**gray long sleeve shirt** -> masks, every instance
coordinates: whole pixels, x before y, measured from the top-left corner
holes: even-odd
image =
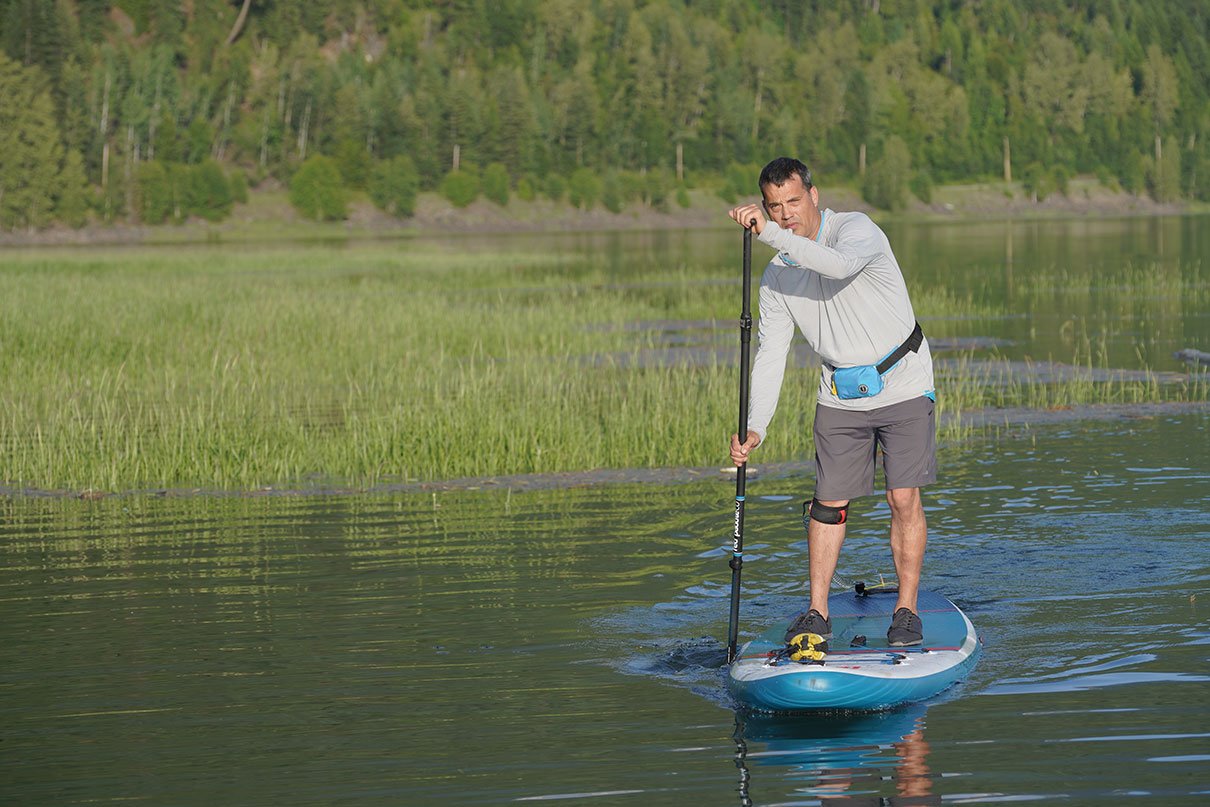
[[[869,398],[839,399],[832,391],[831,368],[875,364],[909,337],[916,320],[899,265],[881,228],[861,212],[836,212],[824,210],[817,239],[799,236],[769,221],[757,239],[779,251],[763,272],[759,295],[759,344],[752,371],[749,428],[765,439],[767,427],[774,414],[784,376],[786,359],[796,326],[825,363],[821,371],[818,401],[821,405],[847,410],[866,411],[934,393],[931,356],[927,340],[885,374],[883,391]]]

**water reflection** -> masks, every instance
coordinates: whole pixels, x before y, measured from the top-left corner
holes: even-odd
[[[754,804],[752,793],[766,787],[781,793],[789,786],[795,792],[818,799],[821,805],[858,807],[888,805],[907,807],[941,804],[940,795],[934,793],[934,778],[928,762],[930,747],[925,737],[925,705],[917,704],[886,712],[856,715],[778,716],[737,713],[735,729],[735,763],[739,771],[740,803],[746,807]]]

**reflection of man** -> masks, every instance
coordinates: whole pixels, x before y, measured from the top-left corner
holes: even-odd
[[[826,807],[931,807],[942,804],[941,795],[932,793],[934,781],[928,762],[930,747],[925,735],[922,706],[880,715],[833,717],[824,715],[806,723],[775,717],[737,717],[735,765],[741,770],[740,784],[741,804],[750,805],[749,781],[757,779],[755,771],[749,773],[749,742],[765,743],[764,753],[752,754],[753,765],[786,769],[783,778],[794,786],[794,793],[815,798]]]
[[[918,487],[935,481],[934,394],[931,354],[916,322],[903,277],[884,233],[864,213],[821,211],[808,167],[795,159],[779,157],[763,168],[759,181],[764,205],[743,205],[730,211],[731,218],[744,225],[755,219],[754,231],[760,241],[779,251],[762,274],[759,302],[759,347],[752,370],[750,417],[745,441],[733,434],[730,455],[738,467],[764,439],[778,400],[788,352],[796,325],[823,361],[815,419],[816,490],[804,517],[808,531],[811,606],[793,622],[786,638],[808,632],[831,638],[827,596],[845,534],[849,500],[874,493],[875,454],[881,447],[891,516],[890,541],[899,583],[898,600],[887,639],[895,647],[921,643],[922,627],[915,605],[928,531]]]

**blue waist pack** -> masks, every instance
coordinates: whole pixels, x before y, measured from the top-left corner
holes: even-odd
[[[864,365],[840,368],[832,368],[832,392],[842,399],[872,397],[883,390],[883,376],[910,352],[916,352],[922,343],[923,335],[921,325],[917,322],[907,340],[876,365]]]

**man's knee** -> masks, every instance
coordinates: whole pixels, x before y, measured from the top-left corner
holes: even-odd
[[[849,501],[835,501],[823,502],[814,498],[808,503],[804,501],[804,525],[809,527],[808,521],[813,520],[829,525],[844,524],[847,520]]]
[[[896,489],[887,489],[886,494],[888,503],[894,516],[909,516],[922,511],[922,501],[920,495],[919,488],[900,488]]]

